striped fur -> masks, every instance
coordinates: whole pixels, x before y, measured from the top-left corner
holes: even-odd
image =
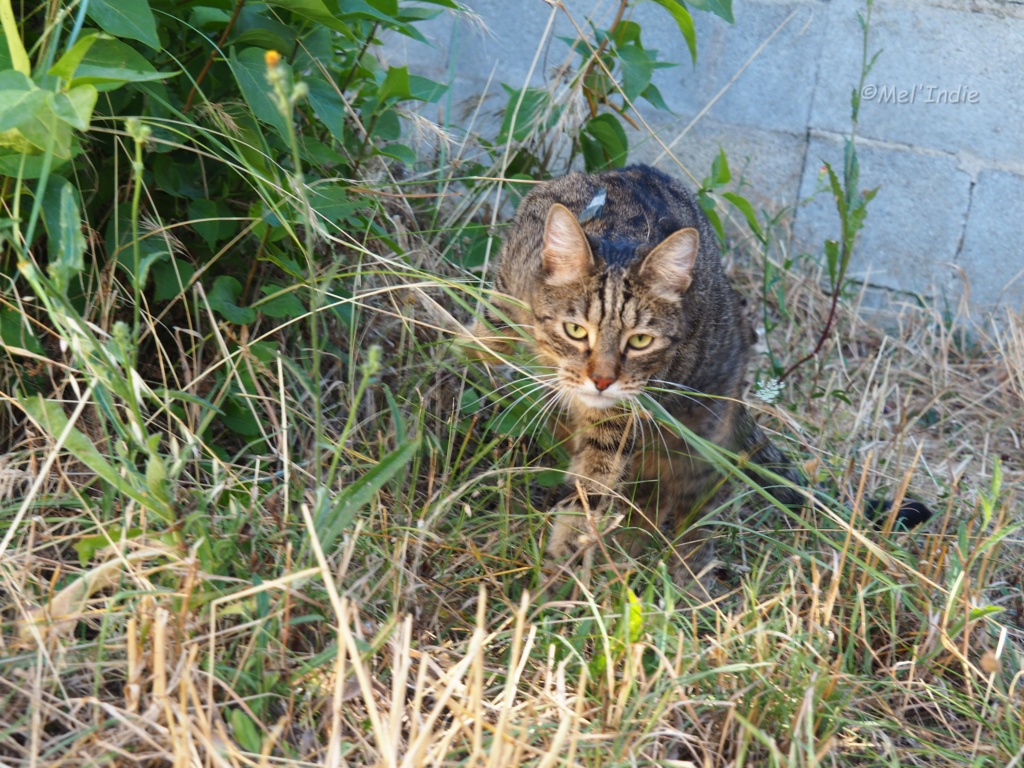
[[[705,526],[696,526],[721,480],[721,473],[685,440],[646,417],[640,405],[648,395],[699,437],[749,459],[752,474],[785,504],[800,505],[802,492],[767,479],[755,469],[760,465],[799,486],[804,481],[797,469],[763,434],[739,398],[755,335],[725,275],[713,231],[692,196],[674,179],[648,166],[634,166],[594,175],[572,174],[536,187],[522,202],[501,251],[496,288],[519,301],[499,303],[498,310],[529,338],[541,365],[557,373],[552,389],[560,394],[571,441],[570,495],[556,507],[547,552],[555,559],[566,559],[591,540],[594,528],[585,522],[584,505],[600,520],[614,504],[631,512],[630,524],[640,548],[644,539],[674,546],[677,580],[689,586],[714,556]],[[490,316],[490,325],[509,336],[517,335]],[[588,495],[583,501],[576,491],[577,483]]]

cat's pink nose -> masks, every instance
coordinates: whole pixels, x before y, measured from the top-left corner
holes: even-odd
[[[590,376],[598,391],[605,391],[609,386],[615,382],[615,378],[608,378],[596,376]]]

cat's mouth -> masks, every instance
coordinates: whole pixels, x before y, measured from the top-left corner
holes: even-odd
[[[577,400],[584,405],[596,409],[604,409],[612,407],[616,405],[624,399],[620,394],[615,395],[604,393],[593,393],[580,391],[576,391],[574,395]]]
[[[625,390],[616,383],[604,390],[597,390],[596,387],[584,385],[573,389],[573,395],[577,401],[586,406],[597,410],[610,408],[633,399],[634,394]]]

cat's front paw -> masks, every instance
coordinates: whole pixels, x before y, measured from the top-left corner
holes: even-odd
[[[553,561],[567,561],[592,542],[593,538],[589,531],[589,525],[584,511],[578,504],[573,506],[567,505],[558,505],[551,511],[554,518],[553,526],[546,550],[548,558]]]

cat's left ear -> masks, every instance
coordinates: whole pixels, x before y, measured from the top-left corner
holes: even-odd
[[[649,281],[654,292],[666,300],[675,301],[688,290],[692,281],[692,273],[699,250],[699,234],[695,228],[686,228],[673,233],[654,248],[645,258],[640,268],[640,277]]]

